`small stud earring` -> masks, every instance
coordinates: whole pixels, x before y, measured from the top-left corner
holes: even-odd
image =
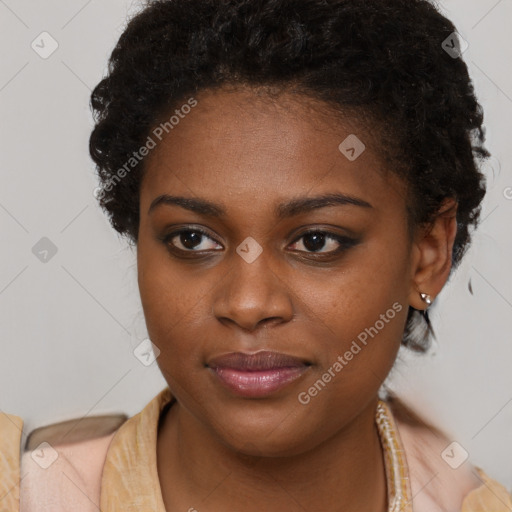
[[[420,296],[423,301],[429,306],[432,304],[432,299],[430,295],[424,293],[420,293]]]

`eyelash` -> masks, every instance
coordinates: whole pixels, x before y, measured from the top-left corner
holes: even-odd
[[[335,233],[318,229],[313,229],[303,233],[294,240],[291,245],[293,245],[308,235],[313,234],[320,234],[325,235],[326,239],[334,239],[340,246],[338,249],[326,252],[321,252],[294,250],[294,252],[303,253],[309,255],[313,255],[317,257],[324,257],[336,255],[358,244],[358,240]],[[199,233],[220,245],[215,239],[211,237],[209,233],[204,230],[197,227],[192,228],[185,228],[174,231],[160,238],[161,241],[167,246],[169,251],[173,253],[189,254],[207,252],[209,250],[201,251],[196,251],[192,249],[186,250],[180,249],[170,243],[172,239],[184,233]]]

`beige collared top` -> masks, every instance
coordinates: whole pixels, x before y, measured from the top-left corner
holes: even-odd
[[[145,406],[143,410],[127,420],[111,434],[98,438],[67,445],[49,447],[38,452],[25,452],[20,459],[20,445],[23,422],[21,418],[0,412],[0,512],[99,512],[166,512],[162,497],[157,470],[157,430],[161,411],[173,398],[166,387]],[[441,458],[439,448],[447,444],[442,440],[435,439],[429,434],[396,420],[398,438],[403,445],[407,460],[413,499],[412,508],[414,512],[512,512],[512,497],[504,486],[488,477],[481,469],[465,463],[455,471]],[[51,463],[45,470],[39,466]]]

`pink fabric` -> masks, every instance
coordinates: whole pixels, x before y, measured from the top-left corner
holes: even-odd
[[[476,475],[476,469],[467,461],[453,470],[441,456],[451,441],[424,427],[411,426],[402,422],[396,421],[400,437],[405,451],[409,469],[409,475],[413,500],[413,512],[450,512],[461,511],[464,499],[471,490],[481,487],[482,483]]]
[[[54,446],[46,453],[36,451],[23,453],[21,460],[20,512],[98,512],[100,492],[101,474],[108,447],[115,432],[109,435],[72,444]],[[57,457],[54,462],[45,469],[37,463],[38,456],[51,460],[54,455],[53,449],[57,452]]]

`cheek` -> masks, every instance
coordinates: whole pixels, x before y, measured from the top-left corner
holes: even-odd
[[[341,268],[320,279],[310,279],[304,286],[308,291],[306,300],[317,317],[321,318],[323,323],[333,327],[333,331],[342,335],[342,340],[355,337],[366,328],[371,326],[397,302],[402,306],[402,311],[405,312],[409,293],[408,262],[405,246],[396,248],[385,246],[383,242],[372,242],[346,260]],[[389,315],[399,319],[398,324],[402,315],[396,315],[396,306]],[[397,332],[401,332],[399,325]]]
[[[193,391],[195,387],[196,375],[203,371],[204,355],[202,351],[201,331],[195,327],[198,318],[206,315],[204,297],[188,288],[186,293],[180,292],[181,288],[174,283],[153,277],[159,273],[154,269],[151,278],[142,285],[141,296],[144,306],[144,314],[149,337],[160,351],[156,361],[161,373],[168,383],[174,395],[178,397],[186,404],[190,400],[186,397],[201,395]]]
[[[190,339],[190,332],[197,332],[194,327],[207,313],[207,299],[208,287],[200,285],[200,280],[188,278],[184,272],[172,271],[169,261],[160,249],[152,248],[148,250],[139,245],[138,254],[138,285],[149,337],[161,352],[157,362],[166,366],[179,360],[183,361],[186,354],[190,356],[192,352],[199,344]]]
[[[155,330],[159,328],[168,329],[179,322],[186,322],[189,314],[194,312],[194,306],[200,303],[206,292],[204,288],[194,287],[197,280],[189,278],[189,272],[173,265],[170,257],[163,243],[153,240],[149,234],[149,229],[147,228],[141,231],[137,253],[138,285],[147,325]]]
[[[339,384],[340,390],[350,393],[357,389],[362,390],[366,382],[369,388],[380,387],[380,381],[384,380],[394,361],[401,342],[408,309],[408,263],[405,246],[396,248],[389,246],[385,249],[376,245],[372,248],[367,248],[359,254],[339,273],[333,272],[328,280],[309,284],[308,302],[312,324],[316,318],[316,328],[317,352],[320,365],[316,378],[321,377],[329,368],[334,390]]]

